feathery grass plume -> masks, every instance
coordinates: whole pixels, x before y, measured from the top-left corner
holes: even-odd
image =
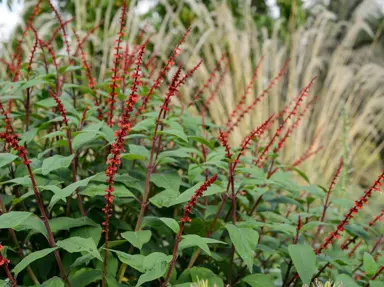
[[[217,73],[221,71],[223,72],[221,66],[225,59],[226,59],[226,55],[224,54],[222,54],[221,58],[218,60],[214,69],[210,74],[208,78],[204,84],[203,84],[202,88],[198,90],[194,96],[192,96],[191,102],[187,105],[189,106],[193,105],[197,100],[200,100],[205,91],[213,82],[215,78]],[[229,59],[226,60],[229,61]]]
[[[114,186],[115,179],[114,179],[120,165],[120,156],[122,151],[124,151],[124,146],[125,138],[131,129],[132,125],[131,114],[138,99],[138,93],[137,95],[138,88],[141,84],[140,75],[141,67],[145,48],[144,44],[140,49],[136,62],[135,72],[131,88],[131,92],[126,101],[124,107],[119,123],[119,129],[114,132],[115,140],[110,151],[111,155],[108,159],[108,166],[105,173],[107,177],[107,182],[108,186],[105,191],[106,206],[102,209],[105,214],[105,220],[102,224],[105,235],[105,246],[106,252],[105,252],[103,273],[102,286],[105,286],[105,280],[107,272],[109,232],[109,220],[112,214],[113,208],[113,200],[114,198],[113,193],[115,189]]]
[[[34,192],[41,215],[41,217],[48,235],[48,241],[51,247],[56,247],[56,244],[44,207],[37,185],[31,166],[31,160],[27,157],[28,153],[25,147],[20,145],[18,137],[15,132],[12,126],[11,120],[8,116],[10,112],[4,108],[3,104],[0,101],[0,112],[4,117],[4,121],[6,126],[5,131],[0,133],[0,139],[3,139],[16,151],[22,162],[26,167],[31,180],[33,192]],[[70,282],[69,282],[64,269],[58,249],[54,251],[54,252],[57,263],[60,270],[61,275],[64,280],[67,287],[71,286]]]
[[[381,175],[377,179],[370,188],[365,191],[363,196],[358,200],[354,201],[354,207],[350,208],[349,212],[345,216],[343,220],[338,224],[337,228],[334,232],[330,232],[328,237],[326,237],[320,247],[315,250],[315,254],[319,254],[324,250],[328,249],[329,245],[331,245],[334,241],[334,240],[339,238],[341,233],[344,231],[345,226],[349,224],[349,222],[359,210],[363,208],[364,204],[367,204],[369,199],[374,191],[380,192],[381,183],[384,179],[384,170]]]
[[[174,265],[175,265],[178,253],[178,248],[186,222],[190,222],[192,221],[189,216],[192,212],[192,210],[196,205],[198,201],[198,198],[202,196],[205,191],[217,180],[217,174],[215,174],[201,185],[195,192],[193,196],[190,199],[187,204],[184,208],[184,215],[180,220],[181,222],[178,234],[176,235],[174,248],[173,249],[172,259],[169,266],[165,279],[162,285],[163,287],[167,287]]]
[[[339,166],[335,173],[330,185],[329,186],[324,203],[321,217],[320,218],[320,222],[324,222],[325,220],[327,210],[330,205],[330,201],[329,203],[331,193],[336,183],[337,179],[338,178],[343,167],[343,160],[341,157],[340,160]],[[323,227],[321,224],[318,228],[316,233],[314,237],[312,246],[314,246],[316,244],[318,237],[320,234],[323,228]]]
[[[176,57],[180,54],[182,50],[181,50],[180,46],[182,45],[189,34],[191,30],[190,26],[183,35],[176,46],[173,50],[172,53],[161,70],[159,72],[158,76],[155,80],[147,94],[146,94],[140,107],[138,111],[136,112],[134,122],[136,122],[137,118],[140,114],[145,112],[146,109],[150,99],[154,91],[159,88],[166,75],[166,74],[175,64]]]
[[[311,81],[302,91],[299,98],[295,102],[295,104],[293,108],[287,116],[280,125],[273,136],[268,144],[264,149],[257,159],[254,163],[261,168],[264,161],[265,160],[265,156],[274,142],[275,140],[282,132],[289,119],[294,116],[297,112],[300,105],[304,98],[304,97],[308,96],[308,93],[316,77],[314,77]]]
[[[10,260],[4,257],[3,258],[2,251],[4,250],[4,246],[0,244],[0,267],[4,267],[3,268],[9,280],[11,285],[9,286],[16,287],[17,285],[17,283],[15,279],[12,275],[8,267],[8,265],[10,262]]]
[[[262,63],[264,59],[264,56],[262,56],[257,65],[254,71],[250,82],[246,86],[243,94],[235,108],[230,114],[228,121],[228,122],[236,116],[238,112],[240,112],[245,104],[246,99],[249,94],[252,90],[256,82],[259,72]]]
[[[67,33],[65,27],[66,24],[65,23],[62,18],[60,14],[54,6],[51,1],[52,0],[47,0],[49,5],[55,14],[60,26],[61,31],[62,30],[64,46],[68,56],[70,57],[70,50]]]
[[[127,6],[127,0],[124,0],[122,9],[122,13],[120,19],[120,28],[117,39],[115,41],[115,45],[114,49],[115,51],[113,63],[111,80],[111,84],[109,86],[111,90],[109,93],[109,98],[106,99],[106,104],[108,107],[108,114],[107,123],[110,128],[113,124],[114,111],[116,108],[115,106],[116,98],[118,95],[119,84],[121,80],[120,75],[120,62],[123,56],[120,52],[122,48],[121,43],[122,45],[122,38],[124,37],[125,33],[126,12]]]
[[[279,72],[270,82],[266,89],[263,90],[263,91],[260,95],[256,97],[252,103],[244,109],[240,111],[237,111],[234,115],[239,114],[239,115],[236,120],[232,117],[229,117],[226,124],[227,132],[230,134],[234,129],[234,128],[238,126],[240,122],[244,117],[247,114],[253,109],[254,109],[257,104],[257,103],[261,102],[264,98],[279,81],[284,75],[288,67],[290,60],[287,60],[280,71]]]

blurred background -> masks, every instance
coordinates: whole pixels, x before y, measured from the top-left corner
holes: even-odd
[[[194,29],[183,46],[182,61],[189,68],[203,57],[204,61],[191,83],[181,91],[182,101],[190,102],[195,90],[204,83],[222,55],[229,54],[229,71],[226,75],[217,96],[209,108],[209,115],[214,124],[223,125],[243,94],[245,87],[250,81],[257,63],[264,57],[256,83],[246,99],[248,105],[267,87],[269,82],[280,70],[286,61],[290,59],[287,74],[271,90],[267,99],[259,104],[243,120],[233,133],[232,142],[238,144],[244,136],[270,114],[281,110],[314,76],[318,76],[312,92],[318,97],[310,114],[305,117],[285,148],[283,156],[285,162],[289,163],[300,157],[305,149],[312,145],[316,148],[324,146],[319,152],[300,166],[312,182],[327,185],[336,169],[341,156],[347,166],[342,176],[341,191],[367,186],[383,169],[384,155],[384,0],[143,0],[130,0],[128,6],[127,36],[125,40],[130,47],[135,47],[139,33],[150,35],[149,50],[156,55],[158,66],[164,62],[181,36],[190,25]],[[101,26],[89,36],[85,49],[92,62],[91,66],[99,81],[107,77],[112,61],[114,40],[118,29],[122,0],[58,0],[53,2],[60,11],[65,21],[73,18],[66,29],[71,36],[72,28],[82,37],[102,22]],[[3,59],[10,60],[18,40],[37,0],[2,0],[0,6],[0,40],[3,44],[0,53]],[[36,18],[34,24],[42,38],[49,39],[59,23],[46,2],[42,1],[40,16]],[[23,43],[24,54],[28,57],[33,41],[33,33],[27,33]],[[62,39],[59,34],[55,39],[55,45],[62,48]],[[6,66],[0,65],[0,74],[5,77],[7,73]],[[70,45],[75,49],[76,43],[72,38]],[[208,92],[203,97],[210,97]]]

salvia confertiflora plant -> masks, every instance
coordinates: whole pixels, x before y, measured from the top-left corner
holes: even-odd
[[[124,2],[108,77],[98,81],[83,48],[89,35],[81,38],[75,29],[70,31],[54,5],[48,1],[60,27],[53,33],[60,35],[62,46],[59,50],[50,39],[41,38],[34,26],[42,0],[37,2],[10,61],[4,60],[9,77],[0,81],[1,144],[0,165],[1,186],[0,207],[0,276],[2,286],[195,286],[201,284],[220,287],[229,286],[310,286],[330,281],[343,286],[384,286],[383,225],[384,209],[376,211],[373,217],[367,215],[370,201],[381,201],[380,188],[384,180],[384,172],[373,176],[374,181],[352,201],[334,196],[339,188],[344,166],[342,159],[334,158],[339,164],[329,185],[324,187],[310,182],[299,164],[314,159],[319,148],[313,145],[304,150],[301,157],[291,162],[282,162],[278,156],[287,141],[316,105],[316,75],[295,95],[288,95],[292,100],[281,110],[264,119],[242,139],[240,146],[233,146],[233,131],[247,114],[252,115],[254,106],[268,100],[270,89],[283,80],[289,67],[288,62],[250,105],[244,100],[260,75],[261,58],[255,64],[252,80],[244,88],[244,95],[230,113],[230,120],[224,126],[217,126],[210,120],[209,109],[231,69],[231,54],[223,54],[205,82],[197,88],[191,102],[184,102],[181,96],[184,88],[189,86],[204,59],[183,63],[180,59],[185,39],[194,32],[193,28],[186,29],[172,49],[168,59],[162,60],[153,55],[149,41],[151,35],[144,30],[137,38],[135,46],[127,45],[125,29],[127,6]],[[28,32],[35,37],[28,55],[20,48],[24,37]]]

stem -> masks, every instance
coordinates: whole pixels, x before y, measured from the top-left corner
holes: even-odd
[[[374,281],[380,274],[380,273],[384,271],[384,266],[381,266],[381,267],[376,273],[370,280],[370,281]],[[370,286],[369,282],[368,282],[363,286],[366,287]]]
[[[23,252],[18,240],[15,231],[12,229],[10,228],[8,229],[12,240],[16,247],[17,253],[21,260],[22,259],[24,258]],[[28,274],[34,284],[38,284],[39,285],[40,283],[37,278],[30,266],[28,266],[27,269]],[[0,208],[3,214],[7,212],[2,196],[0,196]]]
[[[28,170],[29,175],[31,179],[33,189],[41,215],[44,224],[47,231],[48,237],[48,241],[50,245],[52,248],[56,247],[56,243],[51,229],[48,220],[48,218],[45,211],[42,199],[41,199],[40,195],[31,167],[29,163],[27,163],[26,166]],[[55,250],[54,253],[61,275],[64,280],[67,287],[71,287],[71,285],[66,275],[61,259],[60,254],[58,250]],[[28,162],[28,158],[25,154],[23,158],[25,162]]]
[[[177,252],[179,244],[180,243],[182,234],[185,224],[183,221],[180,226],[180,228],[178,234],[176,235],[174,248],[173,249],[172,259],[170,263],[164,283],[163,282],[162,287],[166,287],[168,284],[171,274],[177,258],[178,252]]]

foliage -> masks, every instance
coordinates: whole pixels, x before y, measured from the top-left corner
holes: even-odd
[[[338,179],[344,164],[334,156],[338,168],[331,171],[332,177],[328,188],[311,181],[300,165],[318,151],[309,146],[293,161],[286,161],[282,155],[288,139],[295,138],[294,131],[304,124],[316,101],[312,91],[317,89],[316,77],[311,76],[283,108],[260,120],[234,145],[236,135],[227,125],[213,122],[208,112],[217,99],[234,58],[227,53],[223,53],[206,79],[206,85],[193,89],[197,74],[203,67],[201,61],[188,53],[188,39],[196,37],[197,30],[192,27],[179,36],[169,59],[152,65],[153,53],[149,37],[145,32],[134,37],[135,45],[128,45],[125,22],[129,13],[126,0],[118,19],[118,34],[114,36],[113,61],[106,61],[105,77],[100,75],[101,69],[93,69],[92,55],[85,54],[81,38],[66,32],[66,25],[55,9],[51,16],[58,22],[58,43],[51,43],[34,26],[41,16],[39,9],[32,11],[35,19],[28,21],[26,31],[34,36],[28,54],[15,54],[8,64],[10,68],[0,82],[1,141],[0,168],[1,183],[0,206],[0,257],[1,283],[13,286],[177,286],[291,286],[315,283],[317,279],[347,286],[383,284],[382,210],[372,218],[366,214],[365,206],[381,199],[379,193],[384,177],[384,172],[378,174],[362,195],[351,201],[334,198],[334,191],[341,188]],[[254,105],[242,100],[232,106],[229,122],[237,126],[249,107],[260,106],[267,97],[259,97]],[[285,66],[271,87],[285,79]],[[186,101],[184,95],[188,89],[194,91],[193,101]],[[255,72],[252,83],[260,76]]]

